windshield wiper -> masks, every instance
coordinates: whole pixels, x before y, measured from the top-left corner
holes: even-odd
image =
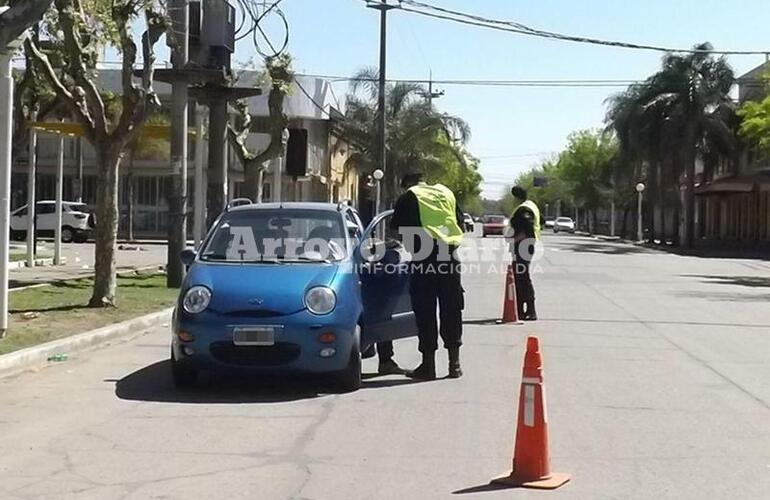
[[[321,258],[313,258],[305,256],[297,256],[289,260],[284,259],[284,262],[299,262],[318,263],[331,264],[332,260]]]

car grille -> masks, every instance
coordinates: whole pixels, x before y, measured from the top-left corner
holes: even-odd
[[[266,318],[270,317],[283,316],[284,314],[280,312],[276,311],[268,310],[241,310],[237,311],[232,311],[225,314],[227,316],[239,318]]]
[[[301,349],[299,345],[290,343],[278,343],[272,346],[237,346],[230,342],[216,342],[210,345],[210,351],[213,357],[222,363],[241,366],[277,366],[290,363],[299,357]]]

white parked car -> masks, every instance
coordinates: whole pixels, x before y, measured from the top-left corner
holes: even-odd
[[[555,220],[553,228],[554,233],[557,233],[561,231],[565,231],[571,233],[575,233],[575,223],[571,218],[567,217],[560,217]]]
[[[547,217],[549,218],[546,218],[544,224],[545,228],[549,229],[553,229],[555,223],[555,219],[551,217]]]
[[[85,242],[90,236],[94,226],[94,217],[87,204],[74,202],[62,202],[62,208],[61,242]],[[36,233],[41,236],[53,236],[56,223],[56,206],[55,201],[38,201],[36,205]],[[28,214],[26,204],[12,212],[10,220],[11,235],[12,239],[21,240],[26,238]]]

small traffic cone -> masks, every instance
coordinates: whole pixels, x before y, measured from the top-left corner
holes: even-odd
[[[542,370],[542,361],[539,349],[538,337],[528,337],[527,342],[527,350],[525,355],[519,402],[518,419],[513,460],[513,470],[509,475],[491,480],[491,484],[538,489],[556,489],[570,480],[570,476],[566,474],[551,473],[544,384]]]
[[[509,265],[507,269],[504,297],[503,315],[502,320],[498,323],[506,323],[523,324],[518,315],[517,299],[513,265]]]

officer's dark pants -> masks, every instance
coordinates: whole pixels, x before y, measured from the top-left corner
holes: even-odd
[[[534,308],[535,292],[530,273],[531,259],[534,252],[534,248],[520,248],[523,246],[518,243],[515,247],[513,258],[514,276],[516,291],[518,313],[520,317],[524,314],[524,303],[530,303]]]
[[[460,263],[453,259],[449,262],[437,262],[430,259],[414,266],[410,281],[410,294],[419,332],[419,352],[430,354],[437,350],[439,333],[443,341],[444,347],[448,349],[462,346],[462,311],[464,307],[463,289],[461,283]],[[436,309],[437,305],[439,310],[440,328],[437,320]]]

